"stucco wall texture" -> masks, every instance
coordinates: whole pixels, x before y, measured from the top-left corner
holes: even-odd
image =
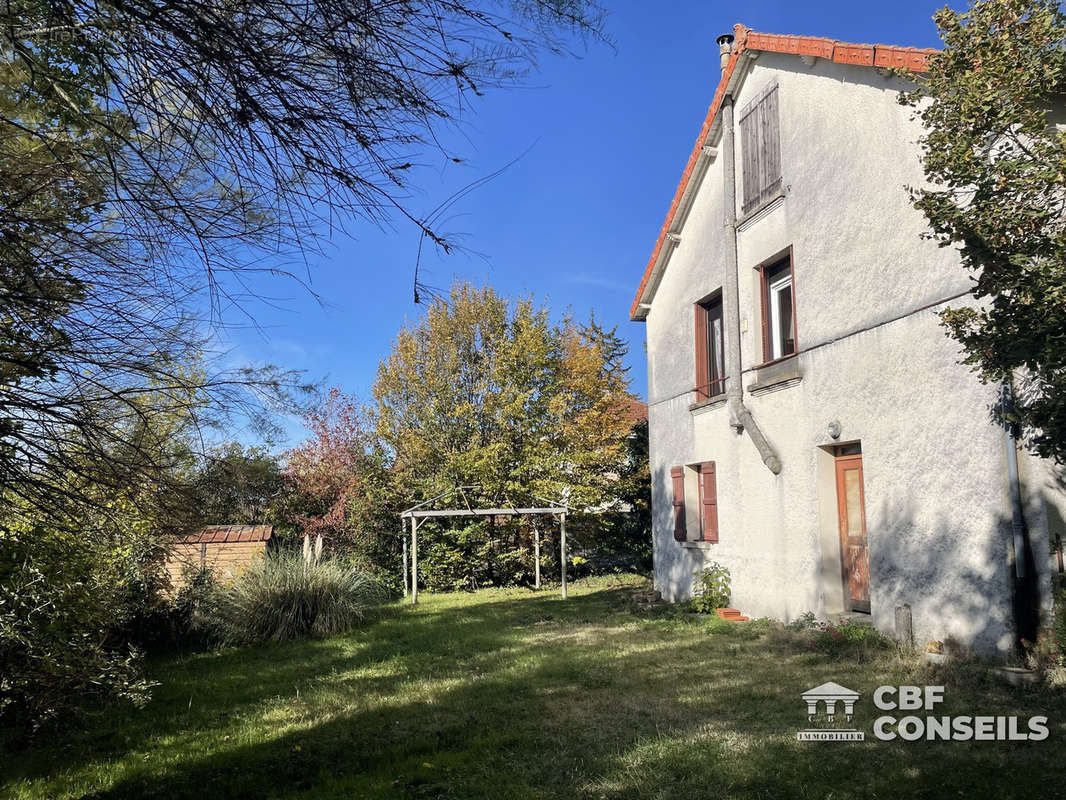
[[[896,100],[903,84],[872,69],[818,61],[810,67],[794,56],[761,53],[734,100],[738,111],[772,82],[778,85],[784,197],[738,227],[743,398],[781,458],[784,468],[776,477],[763,464],[749,436],[731,429],[725,402],[692,410],[694,375],[693,304],[722,286],[726,260],[721,155],[710,164],[647,316],[655,585],[669,601],[690,596],[693,574],[707,562],[719,562],[731,570],[734,605],[746,614],[790,620],[809,610],[822,617],[843,611],[836,497],[830,446],[842,441],[862,444],[872,623],[893,633],[895,606],[910,603],[916,642],[952,637],[981,651],[1007,651],[1011,645],[1010,513],[1004,433],[989,419],[996,388],[982,385],[959,360],[959,350],[938,322],[937,310],[967,301],[968,279],[955,251],[922,239],[925,219],[910,204],[906,187],[923,183],[917,143],[921,127]],[[750,393],[762,355],[757,266],[792,247],[800,379]],[[679,544],[673,537],[670,467],[716,461],[720,542]],[[1045,604],[1048,596],[1048,526],[1061,517],[1063,497],[1046,465],[1022,455],[1028,519]],[[736,137],[738,182],[744,158],[740,135]],[[836,442],[826,428],[834,420],[842,427]]]

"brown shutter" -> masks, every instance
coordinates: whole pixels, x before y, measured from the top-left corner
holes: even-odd
[[[702,540],[710,542],[718,542],[719,538],[718,524],[715,462],[705,462],[700,465],[701,514],[702,526]]]
[[[769,294],[768,285],[765,267],[759,267],[759,283],[761,299],[761,318],[763,361],[767,362],[771,360],[772,352],[770,338],[770,321]]]
[[[684,470],[682,466],[671,467],[671,478],[673,495],[674,537],[678,542],[687,540],[684,495]]]
[[[707,399],[710,395],[709,360],[707,345],[708,338],[707,333],[707,310],[697,303],[694,307],[695,315],[695,388],[697,402]]]

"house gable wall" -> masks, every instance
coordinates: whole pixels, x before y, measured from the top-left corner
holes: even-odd
[[[954,637],[985,651],[1006,649],[1010,644],[1009,505],[1004,470],[1003,432],[990,423],[988,410],[996,395],[959,362],[959,351],[935,315],[971,285],[953,250],[922,239],[924,219],[911,205],[906,188],[923,182],[917,142],[921,127],[895,99],[902,84],[873,70],[817,60],[810,68],[795,56],[761,53],[734,100],[737,110],[775,81],[778,85],[784,198],[740,226],[738,247],[743,385],[758,386],[762,351],[758,274],[755,266],[793,248],[798,355],[784,366],[799,378],[745,394],[745,401],[785,465],[776,477],[762,463],[748,435],[733,432],[724,403],[692,409],[694,374],[693,303],[723,285],[725,246],[721,155],[709,166],[647,316],[656,585],[669,600],[688,597],[693,572],[713,560],[729,567],[733,580],[733,605],[752,615],[790,619],[810,610],[822,616],[841,611],[836,506],[826,472],[829,422],[841,423],[841,441],[860,440],[864,461],[873,622],[891,632],[896,605],[911,604],[918,639]],[[719,544],[674,542],[669,468],[709,460],[717,462]],[[1044,479],[1029,504],[1053,518],[1062,502]],[[1033,513],[1033,546],[1046,579],[1047,524]],[[736,161],[739,185],[744,153],[738,130]]]

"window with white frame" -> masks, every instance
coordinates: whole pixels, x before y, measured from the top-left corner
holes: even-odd
[[[777,262],[760,268],[761,273],[764,361],[769,362],[792,355],[797,351],[794,293],[794,280],[791,255]]]

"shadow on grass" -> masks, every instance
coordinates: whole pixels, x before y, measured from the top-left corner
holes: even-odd
[[[152,709],[115,731],[115,746],[97,748],[85,758],[122,761],[93,794],[73,795],[93,798],[258,797],[726,797],[863,796],[871,782],[891,796],[950,796],[999,788],[1016,797],[1064,776],[1049,744],[1016,743],[800,744],[793,734],[807,723],[799,692],[831,678],[867,694],[882,682],[904,682],[891,663],[862,666],[768,644],[759,626],[716,623],[671,613],[644,619],[627,612],[625,590],[604,590],[562,601],[552,596],[448,601],[430,598],[418,610],[396,610],[362,632],[332,640],[201,656],[176,663]],[[948,696],[953,713],[1044,713],[1066,721],[1066,706],[1059,696],[961,685]],[[55,750],[38,754],[24,778],[47,777]],[[214,702],[199,711],[185,709],[185,697],[200,695]],[[243,722],[255,718],[260,726],[243,731]]]
[[[316,685],[346,673],[350,684],[385,694],[419,675],[413,664],[424,665],[439,678],[463,674],[462,653],[484,656],[506,649],[529,627],[560,619],[585,620],[626,605],[628,592],[612,588],[564,602],[554,594],[529,594],[486,600],[483,595],[458,596],[471,603],[441,607],[433,604],[433,595],[424,596],[424,604],[416,608],[398,602],[384,608],[377,619],[349,634],[328,639],[161,656],[149,659],[148,676],[160,682],[146,710],[127,706],[91,713],[70,730],[46,737],[49,751],[62,753],[63,765],[70,769],[102,756],[113,760],[151,740],[192,731],[201,732],[230,727],[233,719],[268,700],[291,698],[314,691]],[[31,754],[23,760],[24,777],[33,778],[49,774],[54,765],[53,759],[37,759]],[[361,670],[382,665],[396,666],[388,676],[360,676]]]

